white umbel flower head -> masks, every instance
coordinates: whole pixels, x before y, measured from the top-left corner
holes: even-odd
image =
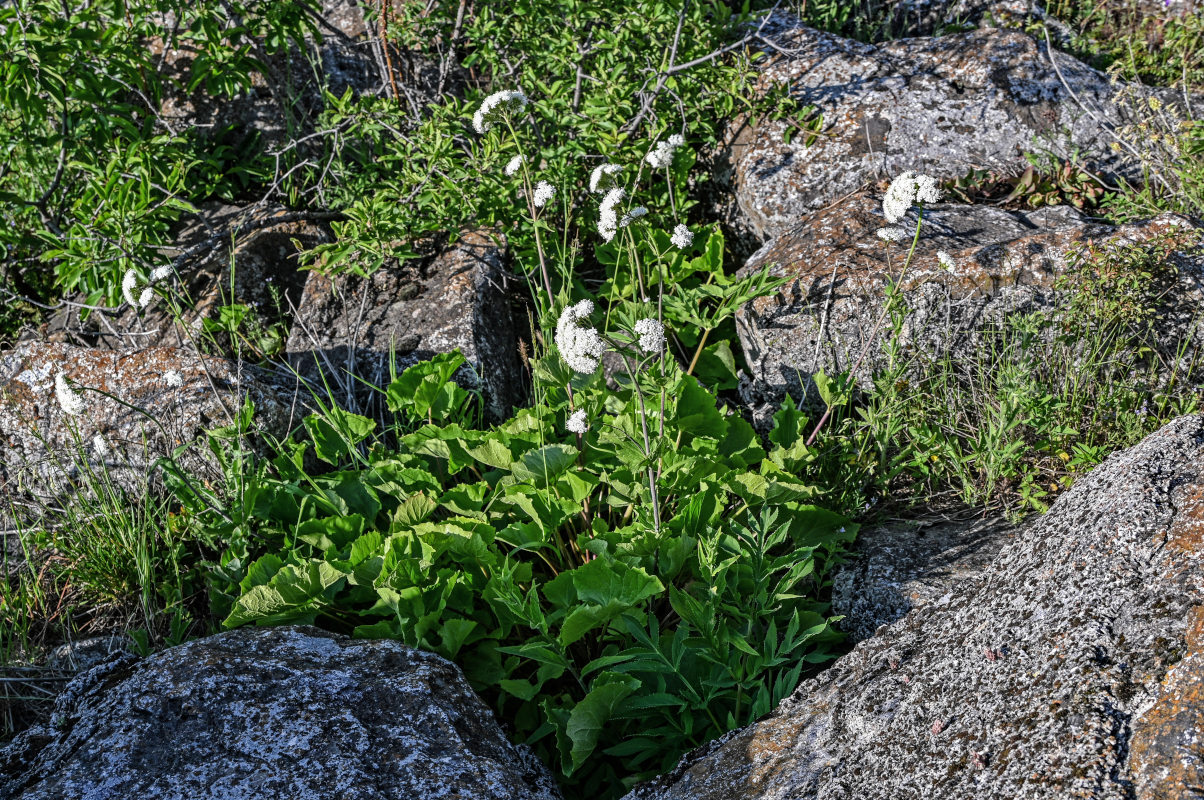
[[[956,263],[950,254],[942,250],[937,252],[936,257],[939,264],[945,269],[950,271],[954,270]]]
[[[608,191],[600,206],[600,214],[598,224],[598,232],[605,242],[609,242],[613,239],[619,226],[619,222],[616,207],[626,197],[626,191],[621,187],[614,187]]]
[[[670,239],[671,243],[676,247],[683,250],[691,246],[694,235],[685,224],[677,224]]]
[[[93,451],[98,458],[105,458],[111,453],[109,446],[100,433],[98,433],[93,436],[92,443]]]
[[[575,371],[588,374],[594,372],[605,349],[605,345],[597,331],[592,328],[583,327],[579,323],[592,313],[593,303],[589,300],[584,300],[565,308],[558,320],[554,340],[562,358]]]
[[[661,141],[656,144],[655,149],[651,151],[645,156],[645,160],[655,169],[662,169],[671,165],[676,150],[684,145],[685,141],[681,134],[673,134],[665,141]]]
[[[627,227],[631,222],[644,216],[649,212],[644,206],[638,206],[629,210],[621,219],[619,223],[619,227]]]
[[[81,415],[86,411],[87,405],[80,394],[72,388],[64,373],[60,371],[55,377],[55,388],[58,401],[64,413],[73,416]]]
[[[588,428],[585,410],[580,409],[573,412],[568,419],[566,423],[566,429],[571,433],[579,435],[583,435],[587,432]]]
[[[894,179],[883,198],[883,209],[886,219],[891,223],[899,223],[915,201],[917,189],[916,178],[913,172],[905,171]]]
[[[475,113],[473,120],[474,129],[480,134],[486,133],[492,125],[491,117],[502,110],[522,110],[527,105],[528,99],[522,91],[499,91],[487,97]]]
[[[148,285],[141,292],[138,299],[138,305],[142,308],[147,308],[151,303],[155,297],[155,293],[152,287]]]
[[[603,163],[592,170],[589,182],[589,189],[591,193],[597,193],[612,187],[615,182],[614,176],[622,170],[621,166],[610,163]]]
[[[542,208],[555,194],[556,188],[546,181],[539,181],[534,192],[533,201],[536,208]]]
[[[152,271],[150,280],[152,283],[156,283],[168,278],[172,275],[173,270],[170,265],[165,265],[156,268]]]
[[[916,201],[921,203],[928,204],[937,203],[940,199],[941,193],[937,180],[931,176],[925,175],[919,175],[915,177],[916,189]]]
[[[902,228],[893,226],[881,228],[876,231],[876,235],[881,239],[888,242],[897,242],[901,241],[907,236],[907,232]]]
[[[123,297],[128,304],[136,308],[140,306],[139,299],[135,293],[138,289],[140,285],[140,280],[136,270],[130,268],[124,275],[121,288]]]
[[[513,157],[507,164],[504,169],[504,173],[507,177],[511,177],[518,172],[526,158],[521,154]]]
[[[634,326],[634,331],[639,337],[639,345],[641,349],[648,353],[658,352],[665,346],[665,337],[663,325],[658,320],[651,318],[646,318],[637,321]]]
[[[169,370],[164,375],[164,379],[168,386],[172,388],[180,388],[183,384],[183,379],[180,373],[174,370]]]

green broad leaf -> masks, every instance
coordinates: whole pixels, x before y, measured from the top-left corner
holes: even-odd
[[[273,554],[266,554],[250,564],[247,569],[246,574],[240,583],[240,587],[244,593],[249,591],[254,587],[267,584],[279,571],[286,564],[282,559]]]
[[[610,721],[620,703],[640,687],[641,682],[632,676],[610,672],[600,674],[587,694],[569,713],[563,736],[568,742],[568,763],[562,765],[562,770],[566,776],[570,776],[585,763],[586,759],[593,753],[604,726]],[[561,747],[562,753],[566,749],[562,742]]]
[[[459,399],[468,395],[461,389],[459,394],[445,389],[456,372],[466,361],[458,350],[447,353],[441,353],[408,368],[386,388],[386,403],[389,410],[395,413],[404,411],[418,418],[434,417],[433,411],[443,398],[444,407],[440,408],[441,418],[454,408]]]
[[[516,679],[504,679],[499,682],[499,685],[502,690],[525,702],[530,702],[538,695],[542,687],[534,684],[526,680]]]
[[[269,583],[255,586],[238,598],[230,614],[223,622],[223,627],[232,628],[250,622],[274,624],[288,620],[310,610],[312,605],[321,601],[326,590],[347,575],[326,562],[311,561],[304,565],[285,565],[273,576]]]
[[[785,449],[791,449],[800,439],[805,440],[806,434],[804,428],[808,419],[798,410],[792,397],[788,393],[783,400],[781,407],[773,416],[774,425],[768,436],[769,441],[773,444]]]
[[[331,550],[340,551],[348,544],[363,534],[366,529],[366,521],[360,513],[344,516],[333,516],[304,521],[296,527],[297,538],[312,545],[321,552],[326,552]]]
[[[601,605],[616,602],[629,608],[664,591],[664,586],[658,578],[649,574],[642,568],[628,566],[620,562],[602,558],[596,558],[570,572],[579,601]]]
[[[735,356],[727,339],[706,347],[701,354],[693,374],[712,390],[717,391],[735,389],[738,385],[738,369]]]
[[[619,603],[612,602],[603,606],[591,604],[577,606],[569,614],[561,625],[557,640],[563,647],[567,647],[580,639],[588,632],[608,623],[623,612],[627,607]]]
[[[419,492],[408,497],[395,511],[391,522],[390,530],[396,530],[415,525],[424,521],[438,508],[439,504],[425,493]]]
[[[549,444],[524,454],[519,461],[511,466],[511,473],[516,481],[543,487],[553,482],[577,461],[577,449],[564,444]]]
[[[491,437],[477,446],[465,449],[468,455],[479,462],[495,469],[509,470],[515,461],[514,455],[508,446],[495,437]]]
[[[304,418],[304,424],[309,435],[314,443],[315,454],[327,463],[334,464],[350,453],[353,448],[369,436],[375,428],[375,421],[363,416],[344,411],[333,406],[326,415],[312,414]]]
[[[687,376],[681,380],[677,406],[677,423],[680,428],[697,437],[713,439],[722,439],[729,425],[716,405],[716,398],[694,379]]]
[[[496,648],[497,652],[507,655],[513,655],[543,663],[567,669],[571,666],[564,656],[547,645],[536,642],[530,642],[519,646]]]
[[[440,629],[441,646],[438,650],[439,654],[450,660],[454,660],[460,651],[468,641],[479,625],[475,621],[459,618],[452,618],[444,621]]]

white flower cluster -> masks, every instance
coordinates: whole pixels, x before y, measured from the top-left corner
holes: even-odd
[[[157,283],[171,276],[173,271],[172,266],[166,265],[155,268],[151,274],[150,281],[144,284],[135,269],[129,269],[124,275],[121,288],[123,297],[127,303],[136,308],[147,308],[153,300],[155,295],[152,286]]]
[[[519,171],[525,159],[524,155],[520,154],[513,157],[507,164],[504,169],[504,173],[507,177],[511,177]]]
[[[108,444],[100,433],[94,435],[92,442],[94,452],[97,457],[102,459],[107,457],[112,453]]]
[[[939,264],[945,269],[950,271],[954,270],[956,263],[950,254],[942,250],[937,252],[936,257]]]
[[[562,358],[575,371],[588,374],[594,372],[605,349],[605,345],[597,331],[592,328],[584,327],[578,324],[593,312],[593,303],[589,300],[584,300],[565,308],[558,320],[554,340]]]
[[[658,142],[654,149],[645,156],[645,160],[655,169],[662,169],[671,165],[675,151],[684,144],[684,137],[680,134],[674,134],[664,141]]]
[[[596,193],[611,188],[615,185],[616,180],[613,176],[621,172],[622,167],[618,165],[610,163],[603,163],[592,170],[589,182],[589,189],[591,193]]]
[[[884,241],[893,242],[897,242],[901,241],[907,236],[907,232],[903,228],[891,226],[878,229],[875,234]]]
[[[600,213],[597,231],[604,241],[609,242],[613,239],[619,226],[619,222],[616,207],[626,196],[626,191],[621,187],[614,187],[608,191],[600,206]]]
[[[938,202],[940,198],[939,186],[935,178],[925,175],[917,175],[910,171],[905,171],[893,180],[883,199],[883,212],[890,223],[898,223],[914,203],[918,202],[928,204]]]
[[[526,107],[528,100],[527,96],[521,91],[499,91],[487,97],[474,115],[473,122],[474,129],[480,134],[486,133],[491,127],[491,116],[500,108],[510,110],[521,110]]]
[[[55,388],[58,401],[64,413],[73,416],[81,415],[86,411],[87,405],[80,394],[72,388],[65,374],[60,371],[55,377]]]
[[[584,435],[587,431],[588,427],[585,410],[579,409],[571,414],[566,423],[566,428],[569,432],[580,435]]]
[[[541,180],[537,185],[534,192],[533,201],[536,208],[542,208],[554,196],[556,191],[555,187],[546,181]]]
[[[670,239],[671,243],[676,247],[683,250],[689,247],[693,241],[694,235],[685,224],[677,224]]]
[[[659,352],[665,345],[665,337],[663,325],[657,319],[647,318],[636,321],[634,331],[639,337],[639,347],[647,353]]]
[[[183,384],[183,377],[178,371],[170,370],[164,374],[165,381],[170,388],[180,388]]]
[[[631,222],[644,216],[648,213],[647,207],[638,206],[629,210],[621,219],[619,223],[619,227],[627,227]]]

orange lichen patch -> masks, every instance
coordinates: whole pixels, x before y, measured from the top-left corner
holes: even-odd
[[[1175,550],[1185,553],[1204,553],[1204,481],[1191,486],[1181,488],[1176,499],[1178,506],[1178,510],[1167,532],[1168,546]]]
[[[1135,722],[1130,753],[1130,771],[1133,776],[1137,800],[1173,800],[1199,796],[1192,790],[1204,785],[1204,652],[1194,649],[1168,673],[1163,683],[1163,694],[1154,706]],[[1198,606],[1193,612],[1193,637],[1198,644],[1204,614]]]

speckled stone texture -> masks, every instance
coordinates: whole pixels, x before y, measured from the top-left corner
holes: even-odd
[[[128,798],[166,800],[557,800],[559,794],[547,770],[525,749],[509,744],[489,710],[471,690],[458,668],[443,658],[390,641],[351,640],[312,628],[245,628],[172,648],[142,661],[127,655],[104,663],[74,680],[58,699],[50,724],[21,733],[0,756],[0,799],[41,800]]]
[[[145,490],[157,459],[209,429],[229,425],[247,396],[256,408],[255,424],[273,436],[284,437],[308,411],[304,402],[309,398],[295,384],[256,368],[171,347],[118,351],[77,347],[56,343],[27,342],[0,354],[0,499],[19,497],[61,501],[77,488],[84,464],[95,473],[105,472],[116,487]],[[107,392],[126,404],[81,387],[79,393],[88,406],[84,414],[68,418],[56,397],[55,378],[60,370],[78,385]],[[182,470],[200,480],[217,476],[206,448],[194,448],[180,459]],[[180,386],[169,385],[167,374],[178,373]]]
[[[367,279],[348,274],[331,279],[317,272],[310,273],[287,345],[288,359],[304,377],[322,387],[319,369],[333,387],[346,386],[357,392],[362,383],[346,378],[350,373],[375,386],[388,385],[390,352],[395,353],[397,373],[436,354],[459,349],[468,363],[456,378],[465,388],[482,390],[490,416],[504,420],[526,394],[519,356],[518,326],[512,314],[512,289],[504,262],[504,244],[488,232],[470,230],[436,257],[380,268]],[[343,397],[343,390],[335,388],[336,396]]]
[[[837,625],[855,642],[869,638],[881,627],[897,620],[913,609],[942,598],[965,582],[976,580],[991,564],[1003,546],[1015,536],[1018,527],[998,517],[967,519],[933,519],[924,523],[896,522],[861,528],[853,547],[850,560],[836,569],[832,579],[832,613],[845,617]]]
[[[734,122],[732,155],[737,203],[753,229],[763,240],[789,229],[803,214],[823,207],[873,181],[889,179],[908,169],[943,178],[961,177],[974,167],[1018,172],[1028,165],[1022,153],[1044,151],[1066,158],[1075,150],[1105,169],[1116,166],[1107,128],[1127,121],[1112,100],[1116,90],[1105,75],[1058,51],[1053,53],[1066,85],[1058,78],[1044,44],[1018,31],[989,29],[932,38],[910,38],[872,46],[810,29],[788,14],[776,12],[762,32],[788,53],[773,52],[760,63],[759,88],[788,83],[792,97],[823,112],[823,132],[809,148],[800,134],[785,144],[782,137],[789,120],[765,121],[752,129],[742,119]],[[1167,92],[1165,102],[1176,102],[1173,93]]]
[[[1204,654],[1204,416],[1176,420],[1134,447],[1113,455],[1054,503],[1049,513],[1017,534],[981,578],[915,610],[802,686],[767,718],[687,756],[675,771],[630,793],[627,800],[967,800],[1069,800],[1154,800],[1199,797],[1204,760]]]
[[[916,253],[900,285],[909,311],[899,339],[905,351],[934,356],[967,354],[978,345],[982,331],[1016,312],[1051,308],[1056,281],[1066,270],[1066,253],[1092,243],[1101,249],[1173,234],[1184,248],[1171,259],[1176,270],[1157,333],[1168,343],[1187,337],[1204,297],[1203,223],[1168,213],[1146,222],[1116,227],[1094,223],[1070,207],[1052,207],[1022,214],[992,207],[939,204],[926,210]],[[769,266],[772,273],[792,279],[775,295],[747,303],[737,314],[736,325],[751,375],[743,397],[753,409],[775,404],[788,391],[801,398],[808,377],[821,369],[831,375],[859,364],[856,377],[864,383],[887,362],[882,346],[892,334],[888,319],[871,339],[883,308],[887,281],[899,277],[910,242],[886,244],[874,232],[885,224],[879,195],[859,193],[828,208],[808,214],[798,225],[765,245],[750,258],[740,275]],[[957,264],[949,271],[937,262],[937,251],[946,251]],[[904,224],[914,231],[917,211],[913,208]]]

